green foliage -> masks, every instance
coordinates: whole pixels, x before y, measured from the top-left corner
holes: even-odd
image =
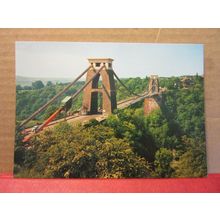
[[[44,85],[42,81],[40,80],[33,82],[32,85],[33,89],[39,89],[44,88]]]
[[[16,85],[16,90],[18,91],[23,89],[21,85]]]
[[[172,167],[174,168],[175,172],[173,175],[175,177],[202,177],[207,175],[206,153],[204,143],[201,143],[201,141],[185,137],[183,137],[185,143],[187,147],[187,148],[186,152],[181,155],[178,159],[173,161]]]
[[[46,85],[47,86],[52,86],[54,84],[50,81],[48,81]]]
[[[40,89],[35,89],[31,87],[31,90],[26,90],[25,91],[24,86],[22,90],[17,90],[16,97],[16,117],[17,121],[21,121],[25,119],[47,102],[59,92],[67,85],[65,84],[59,84],[55,85],[48,83],[50,84]],[[65,96],[74,94],[78,88],[82,86],[83,82],[78,82],[75,87],[71,88],[64,94],[59,98],[52,104],[43,112],[38,116],[35,119],[34,123],[39,122],[41,122],[50,116],[55,110],[59,108],[61,100],[65,97]],[[74,106],[72,107],[72,111],[79,109],[81,107],[82,95],[76,100],[75,99]],[[31,121],[31,125],[27,125],[27,127],[32,125]]]
[[[132,149],[127,142],[122,139],[111,138],[111,139],[106,140],[104,144],[100,145],[103,150],[100,149],[100,154],[99,156],[100,158],[96,165],[99,176],[99,177],[106,178],[122,178],[126,177],[128,178],[149,177],[150,172],[150,168],[148,164],[144,158],[138,157],[132,150]]]
[[[167,121],[162,114],[160,110],[156,110],[150,115],[146,119],[146,126],[147,126],[149,131],[153,137],[154,140],[157,146],[165,146],[169,144],[170,143],[166,143],[168,139],[169,131],[169,129]]]
[[[147,90],[148,80],[149,80],[148,77],[142,79],[139,77],[135,77],[137,78],[133,78],[121,79],[122,82],[127,86],[130,91],[137,94],[145,92]],[[126,90],[120,83],[116,81],[117,96],[117,100],[119,101],[127,98],[133,96],[133,95]]]
[[[193,82],[187,89],[183,87],[179,77],[160,78],[160,87],[165,87],[169,90],[164,93],[160,110],[155,110],[148,116],[143,116],[143,107],[141,102],[129,108],[122,110],[116,110],[115,114],[111,115],[101,124],[95,120],[91,120],[87,125],[74,127],[66,123],[61,123],[52,129],[48,129],[41,133],[31,140],[30,147],[24,148],[20,137],[16,138],[15,159],[15,168],[17,177],[33,177],[84,178],[92,177],[111,178],[140,177],[198,177],[206,175],[206,159],[205,144],[203,78],[197,75],[192,78]],[[45,88],[26,90],[17,87],[17,121],[22,120],[31,114],[66,86],[65,84],[61,84],[51,85],[49,82]],[[76,86],[72,88],[61,97],[42,114],[41,116],[30,122],[29,126],[42,121],[53,113],[59,106],[60,102],[64,96],[73,94],[78,88],[82,86],[83,82],[79,82]],[[143,79],[136,77],[122,80],[130,90],[136,93],[140,93],[146,90],[148,78]],[[130,94],[125,92],[124,88],[117,82],[117,100],[128,98]],[[80,108],[82,103],[82,95],[80,95],[72,107],[71,112]]]
[[[15,135],[15,141],[16,145],[15,143],[14,158],[14,162],[18,165],[22,165],[24,163],[25,157],[25,149],[23,145],[22,140],[24,136],[19,132],[18,131],[18,125],[16,125],[16,131],[17,131]]]
[[[198,137],[198,136],[204,140],[205,136],[204,121],[204,98],[203,79],[197,75],[194,80],[194,85],[187,89],[169,90],[164,96],[164,104],[162,109],[163,113],[168,119],[170,124],[174,124],[172,130],[180,135],[188,135],[192,137]]]
[[[101,125],[85,128],[79,127],[73,127],[66,123],[60,123],[53,131],[47,130],[34,139],[33,139],[31,143],[33,147],[26,152],[25,169],[30,168],[31,172],[29,177],[34,177],[38,176],[45,177],[70,178],[93,178],[97,177],[104,178],[148,177],[151,169],[145,159],[140,157],[134,153],[130,145],[123,139],[114,138],[114,130]],[[28,163],[31,161],[35,161],[32,163]],[[24,175],[28,175],[26,171]]]
[[[33,89],[32,86],[25,86],[24,85],[23,90],[32,90]]]
[[[155,167],[155,172],[156,176],[161,177],[171,177],[173,170],[171,167],[171,163],[173,159],[173,152],[170,150],[165,148],[161,148],[156,152],[155,157],[154,165]]]
[[[104,124],[105,125],[114,129],[115,134],[117,138],[121,138],[126,139],[129,144],[133,147],[134,152],[141,156],[142,157],[146,157],[147,161],[151,162],[154,160],[155,146],[154,141],[145,123],[145,120],[143,114],[143,110],[141,109],[129,109],[129,108],[122,111],[118,111],[116,115],[112,115],[108,117]]]

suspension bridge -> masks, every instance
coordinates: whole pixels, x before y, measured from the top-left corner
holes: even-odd
[[[61,91],[57,94],[45,104],[32,114],[19,125],[19,127],[25,135],[23,142],[27,142],[35,135],[46,128],[55,126],[58,122],[65,121],[69,123],[86,123],[92,119],[96,119],[98,121],[103,121],[116,109],[123,109],[141,101],[144,100],[144,113],[149,114],[153,109],[159,108],[158,99],[162,91],[159,86],[158,75],[152,75],[150,78],[147,91],[141,94],[137,94],[131,91],[120,79],[113,69],[112,66],[113,59],[107,58],[100,59],[88,59],[90,66],[77,76],[75,80],[70,83]],[[31,128],[23,129],[26,124],[42,112],[53,103],[69,89],[77,83],[86,74],[86,80],[84,85],[71,96],[67,96],[62,100],[59,108],[47,119],[41,124]],[[69,110],[80,93],[83,93],[82,108],[78,111],[74,112],[74,114],[58,120],[55,120],[58,115],[62,112],[66,112]],[[123,86],[126,91],[132,95],[132,97],[117,102],[116,97],[116,92],[115,79]],[[101,96],[102,107],[99,104],[99,96]],[[101,86],[99,82],[101,77]]]

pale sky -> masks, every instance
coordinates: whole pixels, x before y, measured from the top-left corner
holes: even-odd
[[[189,75],[199,73],[201,76],[204,72],[204,67],[203,44],[161,44],[139,43],[97,43],[85,42],[81,43],[75,42],[16,42],[16,75],[31,77],[60,78],[73,78],[73,79],[87,68],[89,64],[87,58],[110,58],[114,59],[113,64],[113,69],[120,78],[131,77],[136,77],[138,76],[143,78],[152,74],[156,74],[160,76],[170,76]]]

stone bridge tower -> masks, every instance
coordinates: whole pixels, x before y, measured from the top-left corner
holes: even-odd
[[[156,75],[151,75],[150,78],[148,86],[148,89],[149,95],[156,94],[160,93],[159,92],[159,83],[158,76]]]
[[[147,115],[148,115],[153,111],[160,108],[161,100],[160,93],[158,76],[156,75],[151,75],[148,85],[148,92],[150,96],[150,97],[144,99],[144,114]]]
[[[104,64],[105,66],[106,67],[101,70],[99,75],[93,79],[83,91],[83,98],[82,113],[85,114],[96,114],[100,112],[110,114],[116,109],[117,109],[116,92],[114,77],[114,73],[112,67],[112,63],[113,59],[107,58],[103,58],[99,59],[98,58],[94,59],[88,59],[89,63],[91,64],[93,68],[90,68],[87,73],[86,82],[90,80],[95,74],[95,72],[99,70]],[[102,106],[100,107],[98,102],[102,102]],[[101,83],[99,83],[99,82],[101,76]],[[102,100],[98,100],[100,96]]]

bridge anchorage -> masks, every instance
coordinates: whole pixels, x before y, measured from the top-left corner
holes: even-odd
[[[144,100],[144,114],[147,115],[151,113],[154,109],[160,108],[161,98],[161,93],[163,92],[159,86],[158,75],[151,75],[147,91],[141,94],[137,94],[131,91],[120,79],[114,71],[112,67],[113,58],[103,58],[99,59],[95,59],[88,59],[90,64],[88,68],[84,71],[72,82],[50,100],[21,123],[19,127],[22,131],[22,133],[26,135],[22,142],[30,141],[31,137],[38,133],[47,127],[51,127],[60,122],[65,120],[71,123],[85,123],[91,119],[95,119],[99,121],[105,120],[109,114],[112,114],[115,109],[123,109],[143,100]],[[58,98],[62,95],[81,78],[81,77],[87,73],[85,84],[71,96],[67,96],[62,100],[59,108],[47,119],[40,125],[37,125],[32,128],[22,129],[29,121],[33,119],[44,110]],[[69,111],[72,105],[81,92],[83,92],[82,106],[80,111],[76,112],[71,116],[58,120],[54,120],[60,113]],[[117,102],[116,95],[115,78],[132,96],[131,98]],[[101,85],[99,84],[100,77],[102,78]],[[100,95],[102,99],[98,99]]]

